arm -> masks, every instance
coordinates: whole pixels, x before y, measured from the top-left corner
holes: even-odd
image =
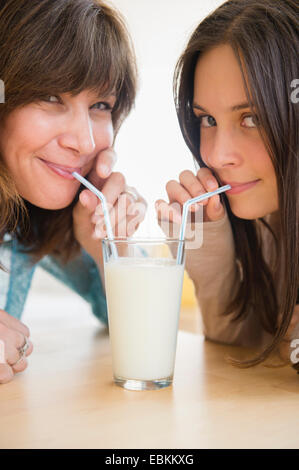
[[[241,275],[236,261],[234,241],[231,226],[226,212],[221,220],[203,223],[203,243],[200,249],[187,251],[186,264],[186,269],[195,286],[195,291],[202,318],[204,335],[211,340],[224,343],[252,347],[259,345],[265,340],[265,333],[257,315],[251,314],[237,322],[233,321],[235,311],[223,316],[224,311],[229,303],[234,297],[240,285]]]
[[[82,249],[80,255],[66,264],[61,263],[58,259],[51,256],[47,256],[42,259],[39,264],[41,267],[58,279],[77,293],[89,303],[95,316],[104,323],[107,323],[107,308],[105,296],[99,268],[92,258],[88,255],[86,251]]]

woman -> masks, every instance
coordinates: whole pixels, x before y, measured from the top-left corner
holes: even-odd
[[[112,146],[116,133],[134,103],[136,83],[135,60],[126,29],[118,13],[96,0],[8,0],[1,4],[0,15],[0,76],[5,85],[5,103],[0,105],[0,343],[4,357],[0,366],[0,382],[8,382],[15,374],[27,368],[27,357],[32,351],[29,329],[20,320],[23,308],[37,263],[78,293],[90,303],[94,314],[102,321],[108,321],[103,285],[103,271],[99,239],[105,236],[102,216],[93,215],[98,202],[94,194],[82,187],[72,174],[75,169],[103,191],[111,208],[111,217],[115,234],[131,235],[144,216],[144,200],[133,191],[133,198],[127,194],[124,175],[110,172],[116,159]],[[140,210],[136,217],[136,204]],[[126,230],[129,225],[131,233]]]
[[[203,244],[200,249],[188,251],[186,267],[194,284],[202,316],[206,338],[216,341],[262,349],[257,356],[244,362],[232,360],[232,364],[248,367],[262,362],[279,347],[283,357],[290,362],[294,338],[299,338],[299,311],[298,298],[299,276],[299,163],[298,159],[299,139],[299,106],[294,86],[298,77],[298,2],[291,0],[231,0],[223,4],[198,25],[177,64],[174,85],[177,113],[183,135],[187,144],[201,168],[195,176],[191,171],[181,172],[179,180],[167,183],[168,203],[159,199],[156,204],[160,221],[167,220],[180,223],[180,217],[170,208],[173,203],[182,205],[188,199],[228,183],[233,187],[222,196],[211,197],[203,206]]]

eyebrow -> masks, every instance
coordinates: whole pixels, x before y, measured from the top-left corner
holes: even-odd
[[[235,105],[228,109],[231,111],[237,111],[243,109],[250,108],[249,104],[247,102],[243,102],[245,103],[242,103]],[[202,107],[201,106],[194,102],[192,106],[194,107],[192,108],[198,109],[204,112],[209,112]]]

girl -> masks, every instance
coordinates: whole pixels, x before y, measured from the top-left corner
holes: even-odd
[[[0,383],[10,381],[16,373],[27,368],[27,357],[32,351],[29,329],[20,320],[23,308],[37,263],[78,293],[90,303],[94,314],[102,321],[107,322],[106,305],[103,286],[103,269],[98,238],[105,237],[102,216],[92,216],[97,204],[97,198],[89,191],[84,189],[71,174],[75,169],[103,191],[110,206],[115,234],[130,225],[132,234],[145,214],[140,210],[133,229],[134,208],[144,206],[144,200],[134,191],[127,196],[124,175],[110,172],[116,159],[112,147],[116,133],[132,106],[135,98],[136,76],[134,56],[125,26],[115,11],[96,0],[7,0],[1,3],[0,16],[0,76],[5,85],[5,103],[0,105],[0,357]]]
[[[175,99],[179,121],[184,138],[200,167],[196,175],[189,171],[182,171],[178,182],[170,181],[166,186],[169,202],[159,200],[156,204],[159,220],[181,221],[170,206],[174,203],[182,205],[185,201],[202,193],[215,189],[220,185],[230,184],[232,189],[221,196],[216,195],[203,205],[203,247],[187,253],[186,268],[193,281],[203,320],[205,336],[212,340],[231,344],[262,348],[258,356],[244,362],[232,360],[233,364],[248,367],[262,362],[279,347],[282,356],[290,362],[292,347],[296,345],[291,339],[299,339],[299,307],[298,303],[299,269],[299,172],[298,149],[299,114],[298,93],[294,88],[298,82],[298,2],[294,0],[230,0],[223,4],[198,25],[177,64],[174,81]]]

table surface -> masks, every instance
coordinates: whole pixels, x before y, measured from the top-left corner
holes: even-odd
[[[70,308],[68,299],[62,296],[58,309],[44,309],[35,316],[26,316],[26,323],[30,327],[34,350],[30,358],[30,363],[25,372],[16,375],[12,382],[0,386],[0,448],[54,448],[145,449],[256,448],[299,448],[299,377],[290,366],[272,370],[262,365],[248,369],[238,369],[225,362],[225,356],[244,357],[245,351],[235,347],[220,345],[205,340],[201,334],[197,314],[193,311],[182,311],[178,339],[174,382],[172,386],[158,391],[127,391],[113,384],[109,338],[105,329],[90,315],[81,315],[77,308]],[[40,301],[34,310],[38,310],[45,301]]]

